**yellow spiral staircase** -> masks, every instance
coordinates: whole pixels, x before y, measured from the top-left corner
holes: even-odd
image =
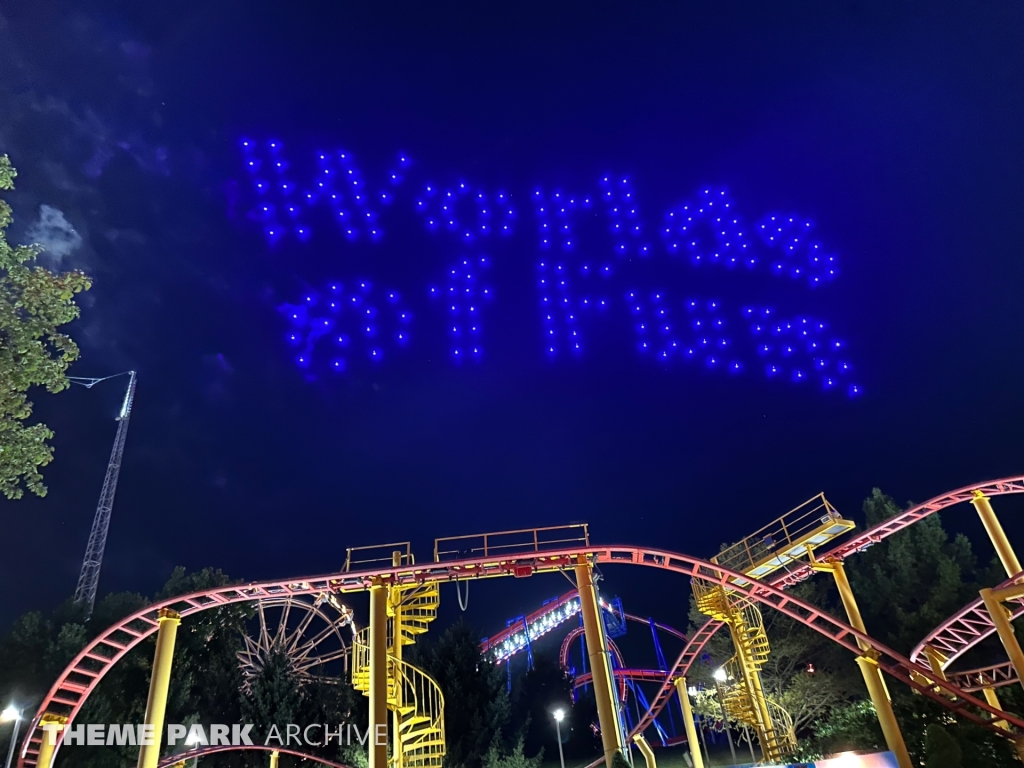
[[[402,647],[414,644],[417,636],[426,632],[436,616],[439,603],[439,588],[435,582],[419,586],[407,587],[388,587],[388,641],[387,672],[388,688],[387,703],[393,717],[391,757],[389,763],[392,768],[441,768],[445,752],[444,715],[444,699],[439,686],[430,676],[402,659]],[[367,696],[370,688],[370,659],[369,626],[356,634],[353,644],[352,685]]]
[[[754,603],[718,584],[709,584],[694,578],[693,587],[698,609],[703,613],[728,625],[736,653],[725,665],[726,680],[723,685],[722,706],[727,717],[754,728],[758,734],[765,760],[776,761],[796,750],[797,745],[791,716],[786,710],[765,695],[759,673],[769,656],[770,648],[760,611]]]

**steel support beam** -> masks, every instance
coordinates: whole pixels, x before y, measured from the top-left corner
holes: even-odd
[[[388,590],[382,579],[376,578],[370,588],[369,673],[370,677],[369,700],[369,768],[388,768],[387,732],[388,728],[387,620],[387,608]]]
[[[181,618],[177,612],[165,607],[158,614],[158,629],[153,666],[144,722],[146,726],[152,726],[152,737],[149,744],[140,746],[137,768],[156,768],[159,760],[163,734],[167,697],[177,631]]]
[[[576,560],[575,573],[580,597],[586,643],[591,665],[602,743],[606,764],[610,768],[615,754],[623,754],[623,743],[617,711],[617,702],[614,690],[610,659],[590,561],[586,555],[580,554]]]
[[[704,768],[703,756],[700,747],[686,681],[686,677],[677,677],[674,682],[682,710],[688,745],[691,758],[694,768]]]
[[[51,765],[60,734],[67,722],[67,718],[59,715],[47,713],[40,718],[40,726],[44,732],[37,759],[37,765],[41,768],[51,768]]]
[[[1001,600],[1006,598],[1006,593],[1014,594],[1021,590],[1017,589],[995,591],[991,589],[981,589],[980,593],[1009,659],[1013,666],[1019,680],[1024,686],[1024,654],[1018,641],[1008,615],[1008,611],[1002,604]]]
[[[1021,565],[1001,525],[992,508],[989,497],[980,491],[975,491],[971,503],[975,508],[1006,572],[1007,576],[1011,577],[1021,572]]]
[[[637,734],[633,740],[644,758],[647,768],[657,768],[655,755],[652,749],[642,734]]]
[[[880,724],[888,749],[895,755],[899,768],[914,768],[901,731],[892,708],[891,698],[871,647],[858,638],[857,644],[865,654],[856,659]],[[825,570],[833,575],[851,626],[867,635],[866,628],[842,562],[834,561],[826,563],[817,562],[812,565],[817,570]]]

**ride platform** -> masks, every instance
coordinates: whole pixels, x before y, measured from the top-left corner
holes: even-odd
[[[756,580],[760,580],[777,570],[787,567],[822,546],[855,528],[855,523],[843,518],[821,493],[812,498],[735,544],[728,547],[710,560],[714,563],[745,574]],[[744,585],[750,582],[733,578],[733,583]]]

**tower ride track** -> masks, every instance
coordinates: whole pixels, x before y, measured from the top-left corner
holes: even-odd
[[[535,544],[531,547],[493,547],[481,556],[447,560],[435,553],[435,562],[431,562],[214,588],[158,602],[119,621],[96,637],[66,667],[43,700],[19,751],[18,768],[35,768],[44,733],[39,720],[63,717],[69,725],[95,688],[114,664],[158,629],[158,615],[162,608],[175,611],[183,618],[211,608],[285,596],[361,592],[382,584],[408,588],[439,583],[508,576],[521,579],[538,573],[568,571],[576,565],[578,556],[584,555],[597,565],[635,565],[671,572],[728,587],[734,593],[773,608],[820,633],[860,657],[863,646],[876,655],[881,670],[965,718],[1006,738],[1014,735],[996,724],[1002,721],[1024,731],[1024,719],[999,709],[944,680],[927,680],[930,670],[911,661],[842,621],[774,585],[750,580],[744,574],[699,558],[660,549],[626,545],[596,546],[581,544],[544,549]],[[694,657],[694,648],[702,647],[718,625],[708,631],[710,621],[691,640],[675,666],[688,668]],[[1000,490],[1005,484],[997,486],[994,493],[1024,492],[1024,478],[1017,478],[1016,491]]]

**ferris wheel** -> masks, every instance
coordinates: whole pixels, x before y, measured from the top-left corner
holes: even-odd
[[[284,596],[260,600],[248,634],[243,634],[245,649],[237,653],[243,677],[242,689],[248,690],[272,656],[283,654],[287,659],[292,672],[301,684],[314,681],[336,683],[348,672],[349,647],[355,631],[352,609],[344,605],[333,594],[322,593],[315,596]]]

